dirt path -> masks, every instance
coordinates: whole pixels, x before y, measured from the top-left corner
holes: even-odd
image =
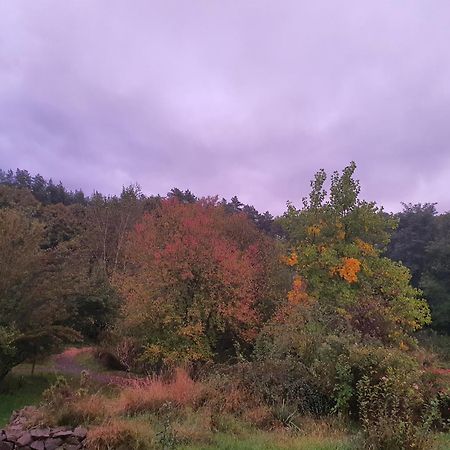
[[[87,372],[92,380],[101,384],[111,384],[121,386],[126,386],[132,384],[137,378],[125,372],[117,372],[117,374],[103,373],[84,366],[75,358],[80,355],[86,353],[93,353],[93,349],[89,346],[84,348],[70,348],[55,357],[55,369],[59,372],[67,375],[80,376],[83,371]]]

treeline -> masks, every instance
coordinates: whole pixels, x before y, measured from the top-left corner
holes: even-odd
[[[98,340],[119,313],[119,296],[111,281],[123,268],[125,243],[128,234],[144,215],[159,210],[165,201],[175,201],[182,205],[195,204],[200,201],[193,193],[174,188],[165,196],[145,196],[137,185],[124,187],[120,195],[106,196],[96,191],[88,197],[82,190],[68,191],[61,182],[57,184],[38,175],[33,176],[26,170],[0,171],[0,378],[15,364],[28,359],[32,360],[56,350],[67,342],[83,339]],[[244,215],[262,232],[274,236],[281,229],[268,212],[261,214],[252,206],[242,204],[236,196],[229,201],[213,201],[229,215]]]
[[[0,185],[10,186],[20,189],[27,189],[32,193],[35,199],[44,205],[56,204],[60,203],[67,206],[75,204],[86,205],[93,201],[98,201],[99,198],[107,199],[112,202],[116,202],[125,197],[135,196],[137,200],[146,204],[143,209],[144,211],[150,209],[164,197],[157,195],[145,196],[137,184],[124,187],[120,197],[114,196],[106,196],[96,191],[89,197],[80,189],[72,191],[66,188],[60,180],[56,185],[52,179],[47,180],[39,174],[33,176],[26,170],[18,169],[14,172],[12,169],[6,170],[0,169]],[[275,222],[274,217],[267,211],[261,214],[254,206],[241,203],[236,195],[228,202],[224,197],[220,202],[229,213],[244,213],[258,228],[271,235],[276,236],[282,233],[281,227]],[[178,188],[174,188],[166,194],[166,198],[175,198],[182,203],[194,203],[200,199],[189,190],[182,191]]]
[[[3,172],[0,194],[0,380],[17,364],[55,351],[66,343],[83,339],[96,340],[117,364],[130,371],[149,374],[168,372],[182,365],[199,374],[205,367],[212,371],[229,367],[230,387],[242,382],[244,390],[272,412],[288,404],[291,412],[317,416],[335,414],[361,422],[369,448],[429,448],[431,429],[441,429],[448,418],[450,395],[432,369],[432,355],[424,356],[415,333],[433,323],[429,307],[419,286],[430,295],[436,322],[442,331],[447,317],[439,318],[447,306],[448,215],[437,216],[432,205],[409,206],[397,218],[374,203],[359,199],[360,185],[354,177],[355,163],[328,177],[321,169],[311,182],[311,192],[298,207],[289,202],[287,211],[277,219],[240,203],[238,199],[197,198],[192,192],[174,189],[165,196],[145,196],[137,185],[124,188],[119,196],[105,196],[97,192],[88,197],[60,188],[62,202],[49,195],[55,184],[45,181],[41,190],[25,171]],[[402,261],[412,268],[413,285],[409,268],[385,255]]]
[[[431,308],[433,320],[431,327],[442,333],[450,334],[450,213],[438,214],[435,203],[428,203],[424,204],[403,204],[403,211],[395,215],[398,225],[393,234],[386,254],[392,259],[401,262],[410,269],[412,277],[411,281],[414,286],[421,289]]]
[[[38,201],[45,205],[61,203],[65,205],[78,204],[86,205],[87,200],[84,193],[80,190],[71,191],[66,189],[63,185],[61,181],[56,185],[52,179],[47,180],[39,174],[32,176],[27,170],[17,169],[15,172],[11,169],[7,171],[0,169],[0,184],[17,188],[29,190]]]

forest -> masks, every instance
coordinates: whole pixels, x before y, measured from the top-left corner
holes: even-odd
[[[12,398],[21,385],[45,380],[36,401],[25,400],[21,406],[36,404],[26,426],[84,426],[87,431],[83,446],[93,449],[383,449],[387,450],[449,448],[450,398],[450,212],[439,212],[436,203],[404,204],[401,212],[389,213],[374,202],[362,200],[354,162],[330,175],[320,169],[311,180],[310,193],[298,202],[288,202],[285,212],[277,218],[237,199],[200,198],[190,191],[174,188],[164,196],[144,194],[138,184],[124,187],[120,195],[86,194],[22,169],[0,171],[0,415],[2,399]],[[56,370],[61,357],[72,351],[83,371]]]

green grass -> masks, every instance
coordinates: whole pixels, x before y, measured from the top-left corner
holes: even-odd
[[[125,372],[120,370],[110,369],[105,366],[95,355],[90,349],[89,351],[84,351],[80,353],[74,357],[75,362],[85,369],[91,372],[99,373],[107,375],[121,376],[122,375],[129,375]]]
[[[12,412],[25,406],[34,405],[38,404],[41,400],[43,391],[56,379],[53,375],[46,375],[24,376],[11,374],[4,380],[0,386],[0,428],[7,424]]]
[[[40,375],[55,374],[55,369],[54,362],[52,358],[47,359],[39,362],[35,365],[34,371],[35,375]],[[25,376],[23,377],[31,376],[32,368],[32,364],[26,362],[14,367],[10,373],[16,376]]]
[[[437,450],[448,450],[450,447],[450,433],[440,434],[437,440]]]
[[[278,439],[276,433],[265,433],[255,431],[255,434],[249,435],[244,437],[225,434],[220,434],[216,435],[212,444],[203,446],[196,445],[192,446],[180,447],[180,450],[356,450],[356,448],[349,443],[337,438],[333,439],[328,437],[306,436]]]
[[[79,354],[74,357],[74,359],[78,364],[84,368],[94,372],[100,373],[104,373],[108,371],[95,357],[91,351],[87,351]]]

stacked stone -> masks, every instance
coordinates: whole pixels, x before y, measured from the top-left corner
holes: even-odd
[[[71,428],[67,427],[46,428],[36,427],[27,428],[26,423],[26,418],[17,412],[12,418],[11,422],[4,430],[0,430],[0,450],[77,450],[85,448],[85,441],[87,434],[87,430],[82,427]]]

